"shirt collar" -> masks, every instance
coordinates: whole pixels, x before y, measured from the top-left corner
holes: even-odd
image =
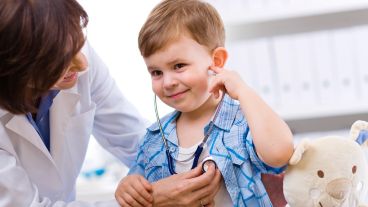
[[[165,138],[172,143],[178,145],[177,137],[176,132],[176,120],[180,113],[179,111],[175,111],[165,116],[161,119],[160,119]],[[159,133],[160,131],[160,127],[157,121],[155,123],[147,129],[149,131],[153,133]],[[176,133],[171,133],[174,132]]]
[[[231,127],[233,124],[236,117],[236,115],[239,109],[239,104],[229,96],[225,94],[220,106],[219,110],[217,117],[214,121],[214,124],[216,127],[226,131],[230,131]],[[176,126],[176,119],[180,113],[179,111],[174,111],[161,119],[162,129],[167,137],[168,140],[169,138],[170,133]],[[148,128],[149,131],[154,132],[159,131],[159,126],[157,122],[156,122]],[[210,123],[205,127],[207,129]]]
[[[61,90],[50,90],[46,95],[41,98],[40,104],[38,109],[37,116],[35,121],[37,122],[43,117],[47,114],[53,102],[53,100],[59,92]]]
[[[214,125],[219,128],[226,131],[230,131],[231,128],[235,120],[237,113],[239,109],[239,103],[231,98],[228,94],[225,94],[223,99],[221,103],[220,101],[221,107],[220,105],[218,106],[220,111],[218,113],[217,117],[214,121]]]

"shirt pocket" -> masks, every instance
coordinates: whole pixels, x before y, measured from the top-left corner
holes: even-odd
[[[246,147],[241,144],[237,143],[229,143],[225,145],[225,147],[228,153],[233,164],[237,166],[241,166],[245,161],[249,160],[249,155],[247,151]]]
[[[167,166],[166,157],[163,152],[159,151],[148,151],[146,154],[146,160],[145,162],[147,163],[145,169],[144,168],[145,178],[150,182],[155,182],[165,177],[165,174],[167,178],[167,176],[164,172],[165,168],[164,167],[166,164]]]
[[[96,109],[96,106],[93,102],[90,106],[81,113],[79,114],[77,114],[71,117],[68,123],[68,130],[74,130],[76,131],[75,134],[79,134],[79,138],[81,136],[88,138],[91,134],[93,126],[95,113]]]

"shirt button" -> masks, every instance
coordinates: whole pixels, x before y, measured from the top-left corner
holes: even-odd
[[[174,147],[170,147],[170,152],[175,152],[176,148]]]

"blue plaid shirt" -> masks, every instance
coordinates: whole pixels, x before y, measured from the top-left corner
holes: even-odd
[[[252,137],[246,120],[237,101],[232,100],[228,95],[224,95],[223,106],[222,106],[217,118],[214,122],[215,126],[207,142],[208,151],[215,160],[224,179],[225,184],[233,203],[233,206],[268,207],[272,206],[269,198],[261,181],[261,173],[281,173],[285,168],[273,168],[267,165],[260,160],[256,153]],[[147,132],[139,147],[139,150],[136,161],[130,170],[128,174],[139,174],[143,176],[151,183],[171,175],[168,168],[167,159],[164,146],[157,122],[147,129]],[[176,132],[176,119],[181,112],[176,111],[164,117],[161,121],[163,126],[163,130],[168,141],[169,149],[172,156],[176,158],[179,150]],[[210,123],[204,128],[204,135],[209,128]]]

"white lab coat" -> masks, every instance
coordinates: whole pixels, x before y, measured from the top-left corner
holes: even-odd
[[[56,96],[50,109],[50,154],[40,137],[24,115],[14,115],[0,108],[0,207],[47,206],[107,206],[102,203],[91,204],[74,201],[76,180],[84,160],[91,133],[102,146],[113,154],[128,166],[135,157],[138,139],[143,136],[147,122],[142,119],[134,107],[124,98],[109,74],[107,68],[87,43],[82,52],[86,55],[89,65],[88,70],[79,76],[78,84],[70,89],[62,91]],[[116,206],[116,201],[112,202]]]

